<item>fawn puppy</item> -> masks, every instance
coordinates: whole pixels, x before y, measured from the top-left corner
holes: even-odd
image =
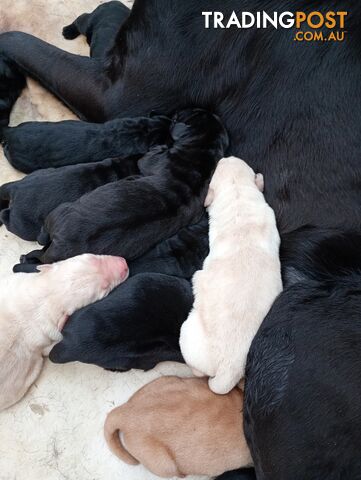
[[[108,415],[105,425],[105,437],[112,452],[125,462],[134,465],[141,463],[152,472],[161,477],[184,477],[188,475],[203,475],[214,476],[239,467],[252,465],[252,461],[243,433],[243,392],[237,388],[225,396],[216,395],[210,391],[205,379],[169,377],[163,377],[152,382],[141,389],[125,404],[115,409]]]

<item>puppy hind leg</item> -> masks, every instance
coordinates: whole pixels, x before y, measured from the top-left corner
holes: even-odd
[[[171,478],[176,477],[181,478],[185,478],[185,475],[180,471],[175,459],[170,449],[165,446],[162,442],[151,436],[140,439],[139,438],[138,447],[143,451],[148,453],[142,461],[144,467],[154,474],[162,478]]]
[[[86,35],[86,33],[88,26],[88,20],[90,16],[90,14],[85,13],[77,17],[75,21],[69,25],[65,26],[62,31],[64,38],[68,40],[72,40],[76,38],[80,35]]]

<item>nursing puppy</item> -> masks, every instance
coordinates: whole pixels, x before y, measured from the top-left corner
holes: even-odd
[[[98,58],[105,57],[109,50],[114,46],[116,38],[122,24],[129,16],[130,10],[123,4],[119,1],[111,1],[100,5],[91,13],[86,13],[79,16],[74,22],[63,29],[63,36],[67,39],[71,40],[76,38],[80,35],[85,35],[90,48],[90,56]]]
[[[0,410],[8,407],[20,400],[39,375],[44,359],[53,345],[62,339],[61,331],[68,317],[78,309],[90,303],[105,297],[111,290],[125,280],[128,274],[128,268],[124,259],[104,256],[83,255],[54,265],[44,265],[39,268],[41,273],[12,275],[2,280],[1,289],[0,338]]]
[[[196,271],[200,269],[209,251],[208,230],[208,216],[205,214],[198,223],[193,225],[182,228],[177,234],[168,239],[161,242],[141,256],[129,262],[131,276],[141,273],[160,273],[166,275],[174,276],[190,280]],[[13,269],[15,273],[20,272],[37,272],[37,265],[41,264],[37,258],[24,255],[21,259],[22,263],[15,265]]]
[[[235,157],[230,157],[220,161],[211,182],[206,202],[210,218],[210,229],[209,233],[210,253],[203,264],[203,270],[197,272],[193,278],[193,288],[195,296],[194,308],[182,328],[180,339],[181,350],[186,363],[193,368],[196,375],[211,377],[208,384],[212,391],[219,394],[226,394],[237,384],[244,375],[247,355],[253,338],[276,297],[282,291],[281,270],[279,258],[279,250],[280,240],[273,211],[266,202],[260,190],[263,190],[263,177],[256,174],[246,163]]]
[[[0,107],[0,140],[2,137],[3,128],[7,127],[9,120],[11,110],[26,84],[25,77],[13,63],[2,55],[0,55],[0,96],[1,100]]]
[[[109,159],[99,162],[61,167],[56,169],[50,168],[34,172],[21,180],[8,183],[0,187],[0,220],[8,230],[23,239],[29,241],[36,241],[46,218],[48,214],[62,203],[76,200],[85,194],[105,184],[139,173],[136,160],[132,157],[127,159]]]
[[[218,396],[210,391],[204,379],[169,377],[163,377],[152,382],[141,389],[125,404],[113,410],[108,416],[105,423],[105,437],[112,452],[125,462],[132,465],[142,464],[153,473],[164,478],[177,476],[182,478],[188,475],[206,475],[211,476],[220,474],[227,470],[250,465],[252,461],[243,433],[243,394],[239,389],[235,389],[226,396]]]
[[[170,120],[166,116],[154,115],[147,117],[127,118],[113,120],[102,124],[74,121],[48,122],[25,122],[16,127],[4,128],[2,138],[4,153],[10,164],[15,168],[25,173],[30,173],[41,168],[61,167],[66,165],[101,161],[107,158],[125,158],[137,155],[144,155],[153,144],[161,144],[168,141]]]
[[[171,361],[184,362],[179,347],[179,336],[181,325],[185,321],[193,303],[193,296],[190,282],[175,277],[152,273],[147,273],[134,276],[118,287],[105,299],[81,309],[70,317],[64,328],[62,341],[56,345],[50,353],[50,360],[56,363],[64,363],[76,361],[93,364],[106,369],[121,371],[134,369],[150,370],[163,361]]]
[[[196,224],[182,228],[177,234],[168,239],[161,242],[143,255],[129,262],[132,276],[141,273],[160,273],[190,280],[196,271],[201,268],[205,259],[209,252],[209,247],[208,232],[209,228],[208,223],[208,215],[204,214],[200,221]]]
[[[174,124],[170,130],[175,144],[170,148],[157,148],[138,161],[138,166],[143,177],[131,180],[123,180],[106,185],[82,197],[76,202],[63,204],[50,213],[45,222],[45,226],[40,241],[46,248],[37,256],[42,263],[49,263],[71,257],[84,252],[119,255],[131,260],[141,255],[159,242],[173,235],[183,227],[198,221],[201,217],[210,179],[218,161],[228,144],[228,137],[217,116],[200,109],[182,111],[174,120]]]

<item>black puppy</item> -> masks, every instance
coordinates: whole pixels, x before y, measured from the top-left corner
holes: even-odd
[[[0,138],[2,138],[2,132],[4,127],[7,127],[9,120],[11,110],[15,102],[26,84],[25,78],[16,66],[10,61],[0,54],[0,99],[1,97],[0,106]]]
[[[50,213],[45,222],[45,229],[38,241],[47,244],[43,250],[35,253],[42,263],[51,263],[86,252],[92,253],[120,255],[129,260],[135,259],[162,240],[168,238],[184,226],[197,222],[201,217],[210,179],[218,161],[223,155],[228,143],[228,136],[217,117],[202,110],[184,110],[178,117],[177,121],[170,131],[175,141],[172,148],[150,153],[137,162],[141,173],[148,176],[129,181],[125,180],[106,185],[82,197],[76,202],[63,204]],[[25,259],[34,257],[33,251]]]
[[[56,169],[52,168],[34,172],[21,180],[8,183],[0,186],[0,220],[8,230],[26,241],[36,241],[47,215],[54,209],[66,201],[75,201],[83,195],[105,184],[116,181],[127,176],[139,174],[139,170],[137,166],[137,158],[132,157],[125,159],[107,159],[100,162],[67,166]]]
[[[129,279],[103,300],[82,309],[70,317],[62,333],[64,338],[50,353],[50,359],[57,364],[75,361],[94,364],[107,369],[125,371],[133,368],[148,370],[163,361],[171,361],[184,362],[179,347],[179,336],[181,325],[185,321],[193,303],[191,283],[186,280],[164,275],[147,273],[137,275]]]
[[[209,252],[208,229],[208,216],[205,214],[197,224],[182,228],[178,233],[169,239],[163,241],[140,257],[128,263],[131,277],[140,273],[160,273],[165,275],[174,276],[190,280],[196,271],[201,269],[204,261]],[[14,266],[14,272],[33,273],[37,271],[37,266],[41,263],[36,258],[26,263],[21,263]]]
[[[254,469],[239,469],[241,470],[237,470],[230,472],[228,472],[216,478],[215,480],[257,480],[255,474]],[[273,479],[276,480],[278,479]]]
[[[161,242],[143,255],[129,262],[130,276],[147,272],[160,273],[190,280],[196,271],[202,269],[203,263],[209,252],[209,247],[208,232],[209,228],[208,223],[208,215],[204,215],[198,223],[193,225],[182,228],[177,234],[168,239]]]
[[[120,157],[124,158],[136,155],[144,155],[153,144],[161,144],[168,141],[170,120],[166,116],[152,115],[148,117],[118,119],[101,124],[97,124],[75,121],[49,122],[27,122],[15,127],[8,127],[3,130],[3,141],[4,153],[10,164],[15,168],[25,173],[30,173],[41,168],[61,167],[66,165],[101,161],[107,158]]]
[[[63,29],[63,36],[67,39],[71,40],[76,38],[80,35],[85,35],[90,48],[90,56],[98,58],[105,57],[109,50],[114,46],[117,35],[123,23],[129,16],[129,10],[125,5],[118,1],[110,1],[97,7],[92,13],[86,13],[79,16],[74,22]]]

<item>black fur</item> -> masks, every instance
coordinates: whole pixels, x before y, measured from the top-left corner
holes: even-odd
[[[227,145],[228,137],[217,117],[202,110],[186,110],[179,114],[171,131],[174,141],[174,147],[161,149],[157,148],[139,161],[138,165],[142,174],[147,176],[134,179],[127,179],[106,185],[82,197],[77,202],[61,204],[46,218],[44,231],[38,241],[46,244],[44,250],[38,257],[42,263],[51,263],[86,252],[90,253],[119,255],[131,260],[141,255],[161,241],[175,234],[180,228],[199,221],[204,210],[203,206],[211,176]],[[35,256],[31,251],[30,258]]]
[[[192,306],[193,300],[191,284],[186,280],[164,275],[147,273],[134,276],[118,287],[105,299],[80,310],[70,317],[63,330],[64,340],[54,347],[50,354],[50,359],[57,364],[75,361],[94,364],[107,369],[125,371],[133,368],[148,370],[163,361],[171,361],[184,362],[179,347],[179,337],[181,325],[185,321]]]
[[[11,61],[0,54],[0,139],[2,137],[3,128],[7,126],[9,122],[10,113],[13,106],[18,97],[21,93],[26,84],[25,78]]]
[[[286,278],[290,284],[276,301],[263,323],[253,342],[248,358],[246,374],[244,421],[245,430],[255,464],[257,480],[320,480],[361,479],[361,459],[359,453],[361,438],[361,380],[359,376],[361,339],[361,278],[360,235],[353,232],[347,232],[326,230],[322,231],[309,227],[288,235],[282,245]]]
[[[153,144],[163,143],[169,140],[168,136],[170,121],[167,117],[154,115],[149,117],[128,118],[111,121],[104,124],[94,124],[76,121],[64,121],[56,123],[48,122],[27,122],[15,127],[5,128],[3,132],[3,142],[5,156],[13,167],[25,173],[30,173],[41,168],[61,167],[66,165],[101,161],[107,158],[120,157],[124,158],[136,155],[144,155]]]
[[[338,229],[322,229],[309,226],[305,226],[283,236],[281,246],[281,255],[284,285],[290,285],[308,279],[318,281],[322,281],[346,277],[356,271],[361,273],[361,233],[354,231],[345,231]]]
[[[105,184],[116,181],[127,176],[139,174],[139,170],[137,166],[137,158],[132,157],[127,159],[107,159],[101,162],[83,164],[40,170],[29,175],[21,180],[8,183],[0,187],[0,220],[8,230],[25,240],[32,241],[37,240],[47,215],[62,203],[75,201],[85,194]]]
[[[256,477],[253,469],[239,469],[241,470],[237,470],[230,472],[228,472],[216,478],[215,480],[256,480]],[[278,479],[273,479],[276,480]]]
[[[101,122],[119,117],[139,116],[154,110],[169,113],[189,105],[196,105],[217,112],[230,135],[230,153],[245,159],[257,171],[262,172],[267,180],[265,196],[275,210],[281,234],[309,224],[326,228],[339,227],[360,229],[361,213],[358,207],[361,172],[359,157],[361,146],[361,99],[358,80],[361,75],[361,34],[358,27],[361,19],[361,5],[351,0],[327,0],[317,7],[322,12],[332,9],[347,11],[347,39],[342,43],[325,42],[310,44],[293,42],[294,30],[256,29],[205,29],[202,11],[210,10],[209,0],[182,2],[175,0],[136,0],[129,18],[120,26],[117,38],[105,61],[99,59],[79,57],[65,53],[29,35],[18,32],[8,32],[0,35],[0,53],[13,61],[22,71],[43,83],[81,117],[91,121]],[[282,6],[275,0],[213,0],[211,9],[223,11],[226,17],[234,10],[263,11],[294,10],[291,0],[283,0]],[[309,3],[301,0],[296,9],[307,10]]]
[[[204,215],[200,221],[196,224],[182,228],[177,234],[170,238],[159,243],[153,248],[140,257],[128,262],[130,272],[129,273],[130,277],[142,273],[160,273],[165,275],[174,276],[190,280],[195,272],[201,269],[204,261],[209,252],[208,231],[208,216]],[[25,255],[22,259],[24,262],[14,266],[14,273],[18,272],[33,273],[37,271],[37,266],[41,263],[36,255],[31,258]]]
[[[361,321],[361,276],[354,274],[334,282],[317,283],[308,281],[291,286],[282,293],[266,318],[253,343],[248,358],[244,420],[245,430],[255,465],[257,480],[320,480],[361,479],[361,461],[359,449],[361,442],[361,379],[359,372],[361,365]]]
[[[63,36],[70,40],[76,38],[80,35],[85,35],[90,48],[90,56],[101,58],[105,56],[114,44],[121,24],[129,17],[130,11],[125,5],[118,1],[112,1],[99,5],[91,14],[83,14],[77,18],[74,22],[63,29]]]

